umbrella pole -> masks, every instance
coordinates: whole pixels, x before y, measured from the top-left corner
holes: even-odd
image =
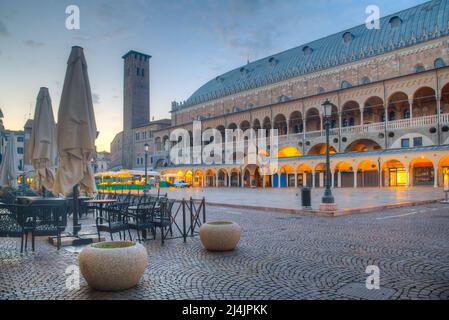
[[[78,197],[78,184],[73,187],[73,234],[74,236],[78,236],[78,232],[80,228],[80,226],[78,223],[79,204]]]

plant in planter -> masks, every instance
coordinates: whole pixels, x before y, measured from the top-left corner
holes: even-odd
[[[229,251],[234,249],[238,243],[240,239],[241,231],[241,227],[234,222],[228,221],[217,221],[215,222],[210,222],[204,223],[201,227],[199,231],[201,241],[203,245],[207,250],[214,251]]]
[[[129,241],[114,241],[112,242],[104,242],[93,244],[84,248],[79,255],[79,264],[80,270],[89,285],[93,288],[104,291],[113,291],[124,290],[136,286],[143,275],[148,263],[148,256],[145,247],[138,243]]]

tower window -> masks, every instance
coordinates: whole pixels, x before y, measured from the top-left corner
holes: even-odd
[[[142,67],[141,72],[142,77],[146,76],[144,74],[144,70]]]
[[[139,68],[136,68],[136,75],[139,76],[139,70],[140,72]]]

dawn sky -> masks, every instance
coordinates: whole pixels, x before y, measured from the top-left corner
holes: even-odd
[[[109,145],[116,133],[122,130],[123,78],[123,66],[121,56],[131,49],[152,55],[150,63],[150,84],[151,117],[156,119],[169,117],[171,100],[184,101],[201,85],[220,74],[245,64],[248,59],[252,61],[302,44],[362,23],[366,20],[365,8],[372,4],[379,5],[382,16],[425,2],[421,0],[314,0],[298,1],[282,0],[278,1],[258,0],[205,1],[201,0],[156,1],[142,0],[44,0],[34,1],[14,0],[0,0],[0,106],[4,115],[4,124],[7,129],[20,130],[28,117],[33,115],[36,96],[41,86],[49,87],[56,119],[70,47],[76,44],[84,47],[92,90],[97,124],[100,134],[97,143],[98,151],[109,150]],[[65,23],[67,16],[65,10],[68,5],[76,5],[80,8],[81,30],[66,30]]]

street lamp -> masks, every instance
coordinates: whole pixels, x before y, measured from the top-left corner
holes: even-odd
[[[322,105],[324,110],[324,122],[326,134],[326,173],[325,192],[322,198],[322,204],[334,204],[334,198],[331,191],[331,179],[330,158],[329,154],[330,144],[330,120],[332,112],[332,108],[333,106],[331,102],[327,99]]]
[[[148,183],[147,168],[148,156],[149,146],[146,142],[144,146],[145,156],[145,177],[144,194],[148,193],[147,192],[147,181]]]

